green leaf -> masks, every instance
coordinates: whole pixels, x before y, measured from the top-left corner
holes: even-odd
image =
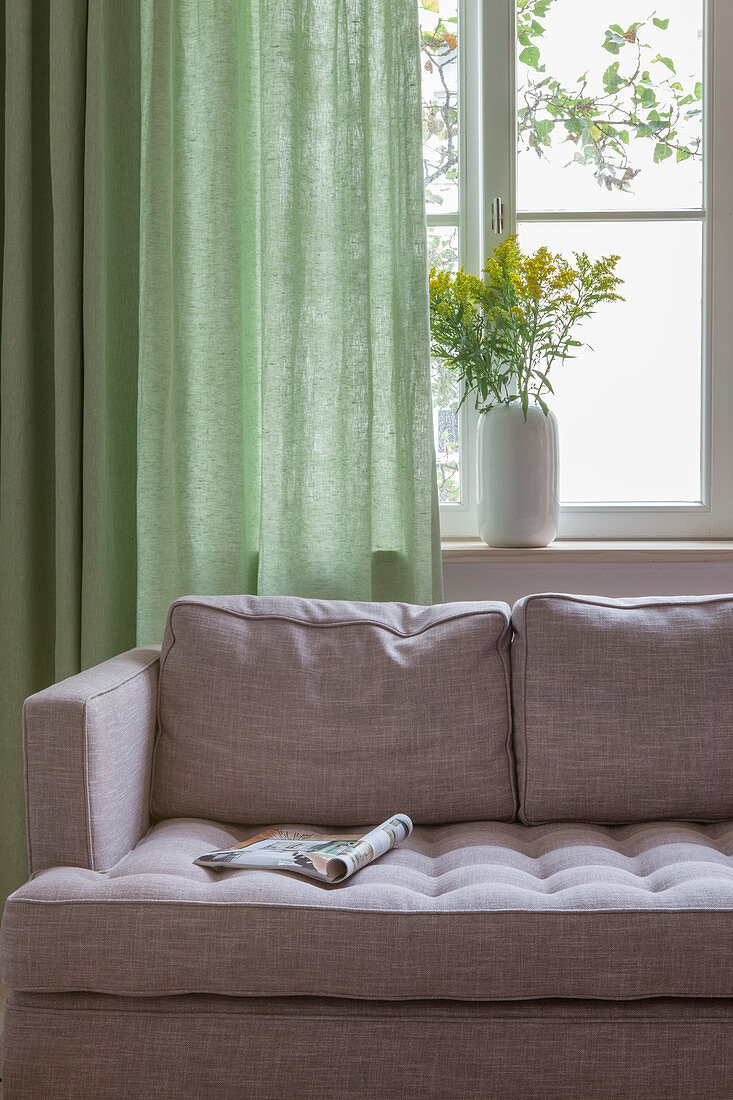
[[[618,136],[623,143],[628,145],[630,140],[630,136],[628,130],[623,130],[618,132]]]
[[[677,163],[678,163],[687,159],[690,158],[691,154],[688,149],[684,148],[680,148],[677,150],[676,159]]]
[[[535,368],[535,374],[540,377],[543,382],[549,391],[549,392],[554,394],[553,388],[548,379],[546,374],[539,370]]]
[[[539,395],[538,392],[534,394],[535,399],[539,405],[543,412],[546,417],[549,412],[548,406],[544,401]],[[526,413],[525,416],[526,419]]]
[[[696,82],[694,89],[694,94],[696,99],[701,99],[702,97],[703,86],[701,82]]]
[[[521,405],[523,412],[525,421],[527,420],[528,404],[529,404],[527,391],[523,390],[521,394]]]
[[[660,29],[665,30],[667,29],[669,22],[669,18],[665,19],[660,19],[654,16],[652,21],[654,25]]]
[[[539,63],[540,51],[538,46],[529,46],[522,50],[519,56],[519,60],[528,66],[540,72]]]
[[[653,60],[663,63],[667,67],[674,73],[676,73],[676,70],[674,64],[670,58],[659,55]]]
[[[610,64],[603,74],[603,82],[606,91],[611,92],[615,91],[619,85],[623,83],[622,79],[618,74],[619,62],[617,61]]]
[[[655,147],[653,158],[654,163],[660,163],[672,155],[672,150],[666,145],[662,143],[657,143]]]
[[[551,144],[550,136],[556,124],[553,120],[537,120],[535,123],[535,130],[542,144],[547,145]]]
[[[602,47],[614,54],[618,54],[621,48],[626,42],[622,30],[617,24],[605,31],[605,40]]]

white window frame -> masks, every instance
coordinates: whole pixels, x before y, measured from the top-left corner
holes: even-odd
[[[733,64],[733,4],[728,0],[707,0],[705,25],[704,126],[705,157],[704,214],[696,220],[704,220],[701,475],[701,501],[688,503],[576,504],[561,506],[559,539],[725,538],[733,536],[733,261]],[[459,0],[459,214],[427,216],[428,225],[458,225],[459,257],[467,270],[479,275],[484,259],[501,239],[517,229],[516,192],[515,49],[514,0]],[[469,397],[459,415],[461,502],[441,504],[441,530],[444,537],[476,537],[476,445],[478,416]],[[498,196],[504,201],[504,233],[497,236],[490,223],[491,202]],[[652,212],[650,217],[669,219],[671,215]]]

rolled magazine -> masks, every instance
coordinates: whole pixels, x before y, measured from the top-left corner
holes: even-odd
[[[367,833],[333,834],[296,828],[270,828],[243,842],[199,857],[193,862],[197,865],[216,870],[251,869],[264,869],[295,872],[327,883],[337,883],[343,881],[408,837],[414,828],[410,818],[403,814],[396,814]]]

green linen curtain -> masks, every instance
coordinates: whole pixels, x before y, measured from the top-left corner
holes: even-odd
[[[134,644],[159,640],[170,600],[186,592],[252,592],[431,603],[442,597],[430,407],[426,251],[421,169],[417,10],[412,0],[8,0],[2,10],[2,308],[0,383],[0,804],[2,815],[2,897],[25,877],[20,709],[24,696]]]
[[[6,0],[0,22],[3,100],[1,142],[2,324],[0,358],[0,901],[26,877],[21,720],[22,699],[34,691],[136,644],[136,446],[139,172],[139,25],[133,0],[118,5],[99,0]]]
[[[208,588],[358,599],[398,599],[427,604],[442,597],[428,368],[429,346],[417,15],[415,0],[261,0],[257,3],[143,0],[140,381],[138,476],[139,625],[145,639],[158,638],[167,607],[176,595]]]

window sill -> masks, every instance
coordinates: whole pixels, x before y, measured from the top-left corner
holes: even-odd
[[[650,562],[665,563],[688,562],[702,563],[713,562],[733,562],[733,540],[557,540],[548,547],[538,548],[502,548],[488,547],[480,539],[443,538],[442,543],[442,562],[509,563],[545,563],[554,562],[595,563],[614,562],[619,563]]]

